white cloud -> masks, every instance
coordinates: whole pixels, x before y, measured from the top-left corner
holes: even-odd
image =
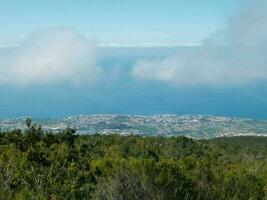
[[[0,84],[15,85],[49,84],[55,84],[64,83],[77,84],[85,82],[94,82],[97,78],[100,72],[100,68],[96,65],[96,48],[94,43],[90,42],[70,28],[61,28],[59,29],[51,29],[33,33],[28,37],[17,47],[12,51],[0,56]]]
[[[226,28],[220,30],[205,40],[203,46],[199,47],[195,50],[190,52],[178,53],[175,55],[162,60],[153,61],[149,60],[139,60],[132,69],[133,76],[139,79],[161,81],[176,85],[226,85],[241,84],[262,79],[267,79],[267,58],[266,54],[267,46],[267,1],[263,0],[248,1],[241,10],[228,21]]]

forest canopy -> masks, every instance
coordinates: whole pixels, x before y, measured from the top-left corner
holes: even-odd
[[[43,130],[40,126],[33,124],[31,120],[27,119],[25,125],[27,126],[27,130],[0,131],[0,199],[6,200],[13,199],[65,199],[132,200],[166,200],[179,199],[183,200],[204,199],[253,199],[258,200],[267,198],[267,138],[261,137],[246,137],[218,138],[210,140],[196,140],[185,137],[143,137],[136,135],[121,136],[116,134],[104,135],[97,134],[93,135],[77,135],[74,129],[68,128],[57,133]]]

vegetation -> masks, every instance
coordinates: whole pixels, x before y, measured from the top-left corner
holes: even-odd
[[[17,130],[5,132],[0,132],[0,199],[6,200],[13,199],[25,200],[32,199],[88,199],[111,200],[166,200],[221,199],[244,200],[249,199],[254,200],[267,199],[267,138],[261,137],[239,137],[197,141],[184,137],[175,137],[171,138],[110,135],[76,135],[74,129],[69,128],[58,133],[46,132],[39,126],[32,124],[31,119],[26,119],[27,128],[25,131]]]

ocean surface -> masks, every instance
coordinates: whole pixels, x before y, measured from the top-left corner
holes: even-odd
[[[181,87],[169,85],[165,83],[152,81],[142,81],[132,78],[131,73],[131,68],[138,59],[160,59],[173,54],[178,51],[194,51],[198,47],[180,47],[178,48],[103,48],[99,50],[99,64],[106,72],[95,85],[90,85],[84,84],[79,86],[75,86],[66,84],[58,85],[39,85],[27,87],[7,86],[0,86],[0,118],[4,118],[26,116],[30,116],[34,118],[45,118],[84,114],[140,114],[144,115],[163,114],[175,114],[179,115],[190,114],[198,114],[241,117],[260,119],[267,119],[267,81],[256,82],[240,86],[230,87],[215,87],[211,86]]]

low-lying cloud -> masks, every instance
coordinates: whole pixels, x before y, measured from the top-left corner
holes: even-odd
[[[191,52],[177,53],[176,55],[160,60],[139,60],[132,69],[132,75],[136,78],[146,80],[160,81],[176,85],[225,85],[242,84],[258,80],[267,80],[267,58],[266,54],[267,46],[267,1],[263,0],[251,1],[246,1],[246,4],[233,17],[228,20],[227,26],[212,35],[204,41],[202,46]]]
[[[96,58],[96,48],[95,44],[89,41],[70,28],[64,28],[56,29],[57,28],[33,33],[28,37],[17,47],[0,56],[0,85],[22,85],[45,84],[57,84],[64,83],[77,84],[85,82],[88,83],[93,83],[97,78],[101,70],[97,65]]]

